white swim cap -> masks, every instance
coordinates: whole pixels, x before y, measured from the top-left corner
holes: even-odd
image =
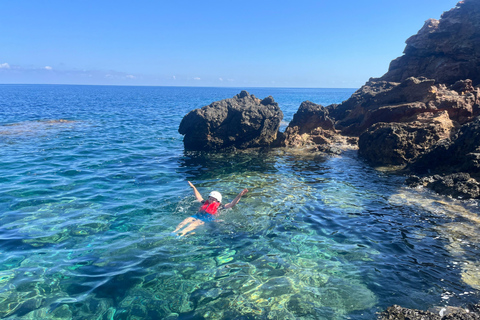
[[[222,195],[218,192],[216,191],[212,191],[209,195],[209,197],[213,197],[214,198],[219,202],[221,203],[222,199]]]

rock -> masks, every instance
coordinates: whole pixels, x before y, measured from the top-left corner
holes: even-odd
[[[439,143],[427,153],[420,157],[416,162],[408,166],[409,170],[418,174],[437,173],[444,173],[467,172],[476,178],[480,178],[480,116],[473,121],[462,126],[452,139],[445,140]]]
[[[393,305],[380,314],[379,320],[438,320],[442,320],[441,316],[428,311],[423,311],[404,308],[397,305]]]
[[[365,158],[371,163],[375,165],[404,165],[412,162],[425,153],[440,140],[449,138],[454,127],[453,123],[448,116],[447,111],[436,114],[432,113],[426,113],[417,115],[414,121],[403,123],[377,123],[371,127],[359,137],[358,145],[359,149],[359,155]]]
[[[323,145],[331,143],[331,138],[336,134],[333,121],[328,115],[328,111],[322,106],[305,100],[301,105],[286,129],[283,135],[282,146],[293,146],[295,147],[322,144]]]
[[[182,120],[179,127],[179,133],[184,135],[184,146],[186,150],[205,151],[220,150],[230,148],[234,148],[243,149],[255,147],[265,147],[269,146],[276,140],[283,114],[278,105],[271,96],[261,100],[250,94],[246,91],[243,91],[232,98],[214,102],[207,106],[189,112]]]
[[[461,124],[470,121],[480,114],[480,88],[469,88],[469,80],[460,81],[451,86],[455,89],[465,89],[465,91],[458,92],[441,84],[435,85],[434,80],[423,78],[409,78],[400,83],[371,80],[354,94],[351,98],[340,105],[334,107],[328,106],[327,109],[334,119],[336,128],[341,130],[344,135],[359,135],[373,125],[380,122],[408,122],[421,113],[427,113],[447,111],[451,119]]]
[[[414,78],[410,78],[401,83],[378,81],[371,79],[347,100],[341,104],[333,108],[328,106],[329,111],[336,121],[335,125],[337,129],[341,129],[344,134],[351,135],[359,135],[364,132],[367,128],[378,122],[401,122],[419,113],[433,111],[428,109],[425,103],[434,97],[433,80],[423,78],[419,79]]]
[[[465,0],[458,3],[456,8],[444,13],[440,20],[430,19],[426,21],[424,25],[418,33],[405,41],[407,45],[404,51],[404,55],[392,61],[388,72],[380,79],[386,81],[401,82],[410,77],[418,77],[422,76],[433,79],[438,83],[453,84],[460,79],[472,79],[474,85],[480,84],[480,2],[476,0]]]
[[[288,125],[287,129],[291,129],[295,130],[299,134],[310,133],[313,129],[320,128],[327,130],[334,130],[334,125],[333,120],[329,118],[327,110],[321,105],[316,104],[309,101],[303,101],[298,110],[294,115],[293,119]]]
[[[440,194],[462,199],[474,199],[480,197],[480,183],[467,173],[460,172],[448,175],[438,175],[428,176],[421,178],[414,175],[406,179],[406,184],[411,187],[416,187],[421,186],[429,188]]]
[[[380,320],[480,320],[480,313],[478,313],[478,304],[472,306],[468,309],[464,309],[456,307],[441,307],[432,309],[432,311],[426,311],[404,308],[397,305],[393,305],[380,314],[378,318]]]

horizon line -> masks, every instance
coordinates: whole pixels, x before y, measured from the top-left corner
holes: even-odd
[[[160,87],[183,88],[211,88],[230,89],[254,88],[277,89],[354,89],[356,90],[360,88],[348,87],[302,87],[298,86],[286,87],[277,86],[273,87],[265,86],[247,86],[243,87],[231,86],[190,86],[186,85],[182,86],[162,85],[139,85],[117,84],[61,84],[39,83],[0,83],[0,86],[21,85],[29,86],[33,85],[44,86],[100,86],[123,87]]]

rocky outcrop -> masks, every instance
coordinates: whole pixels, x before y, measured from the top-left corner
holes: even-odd
[[[450,138],[454,125],[447,112],[445,111],[437,114],[433,113],[422,113],[416,116],[413,121],[404,123],[378,123],[374,125],[361,135],[358,142],[359,148],[359,155],[365,158],[371,163],[375,165],[403,165],[413,162],[419,157],[429,151],[431,147],[435,145],[441,140]]]
[[[404,308],[397,305],[393,305],[379,315],[378,319],[381,320],[448,320],[480,320],[480,304],[475,304],[466,309],[454,307],[438,307],[428,311],[426,311]]]
[[[334,130],[334,125],[333,120],[329,118],[327,110],[323,106],[307,101],[303,101],[298,110],[294,115],[292,120],[289,124],[284,133],[284,137],[282,143],[283,146],[295,146],[293,147],[320,144],[327,144],[330,142],[329,137],[331,137]]]
[[[414,187],[422,186],[427,187],[441,194],[449,195],[456,198],[468,199],[469,198],[480,198],[480,156],[480,117],[475,120],[462,126],[453,138],[442,141],[434,146],[430,151],[408,166],[409,171],[416,173],[406,180],[407,185]]]
[[[456,174],[426,176],[421,178],[417,176],[413,175],[406,179],[406,184],[411,187],[426,187],[440,194],[446,195],[461,199],[480,198],[480,184],[477,180],[473,178],[467,173],[454,173]]]
[[[399,83],[371,80],[354,94],[351,98],[340,105],[327,107],[330,114],[336,121],[334,125],[346,135],[360,135],[373,125],[380,122],[389,123],[394,122],[398,123],[415,121],[415,116],[424,113],[436,113],[447,111],[451,120],[461,124],[468,122],[480,113],[480,89],[472,87],[470,80],[459,81],[449,87],[443,84],[435,84],[435,80],[423,78],[418,79],[411,77]]]
[[[303,101],[298,110],[295,114],[292,120],[289,124],[286,131],[294,132],[298,134],[310,133],[310,132],[319,127],[326,130],[334,130],[334,123],[332,119],[328,116],[328,111],[321,105],[313,103],[309,101]]]
[[[357,144],[357,139],[341,135],[340,132],[335,129],[334,122],[329,116],[328,110],[322,106],[308,101],[303,101],[299,108],[283,134],[279,145],[289,147],[309,147],[311,151],[332,154],[340,154],[342,150],[354,148]]]
[[[434,146],[431,151],[420,158],[414,163],[409,166],[410,171],[420,174],[425,174],[429,172],[440,172],[448,174],[458,172],[467,172],[477,178],[480,178],[480,116],[473,121],[462,126],[452,139],[443,141]]]
[[[476,0],[466,0],[458,3],[457,7],[443,14],[440,20],[429,19],[418,33],[405,41],[407,45],[404,51],[404,55],[392,61],[388,71],[380,80],[386,81],[401,82],[410,77],[426,77],[434,80],[438,83],[453,84],[460,79],[472,79],[474,85],[480,85],[480,2]]]
[[[418,34],[409,38],[403,55],[392,62],[387,73],[381,78],[371,79],[348,99],[339,105],[321,106],[308,101],[304,101],[284,133],[277,132],[283,115],[271,97],[260,100],[244,91],[235,97],[217,102],[187,114],[180,125],[179,132],[185,135],[184,142],[186,150],[214,150],[268,146],[307,147],[311,150],[338,154],[338,145],[358,142],[359,155],[375,165],[402,165],[416,175],[418,179],[411,178],[411,185],[423,185],[442,193],[467,197],[480,197],[476,195],[476,180],[480,181],[480,146],[478,134],[480,130],[480,120],[475,120],[480,114],[480,0],[466,0],[458,3],[456,8],[444,13],[440,20],[428,20]]]
[[[428,20],[418,34],[408,39],[404,55],[391,63],[389,71],[381,78],[371,79],[348,100],[339,105],[326,107],[338,130],[345,135],[359,136],[359,154],[374,165],[401,165],[417,176],[407,179],[410,186],[425,186],[441,193],[463,198],[480,197],[477,190],[480,179],[480,146],[479,142],[480,122],[477,118],[480,114],[480,1],[466,0],[458,3],[457,7],[443,14],[440,20]]]
[[[179,127],[179,133],[184,135],[184,146],[186,150],[197,151],[204,151],[221,150],[231,148],[245,149],[255,147],[264,147],[269,146],[276,140],[283,114],[278,105],[271,96],[261,100],[250,94],[246,91],[242,91],[241,93],[232,98],[214,102],[207,106],[189,112],[182,120]]]

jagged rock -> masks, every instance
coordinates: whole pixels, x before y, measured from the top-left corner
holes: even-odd
[[[480,320],[480,315],[478,312],[479,305],[477,304],[466,309],[455,307],[440,307],[432,309],[432,311],[426,311],[404,308],[397,305],[394,305],[388,308],[378,316],[378,320]]]
[[[449,118],[446,111],[438,114],[428,113],[417,115],[415,121],[404,123],[377,123],[371,127],[359,137],[358,145],[359,149],[359,155],[363,157],[373,164],[378,165],[402,165],[413,162],[420,156],[428,152],[431,147],[441,140],[450,138],[451,133],[454,128],[454,124]]]
[[[379,320],[436,320],[440,320],[443,318],[438,315],[428,311],[424,311],[411,309],[403,308],[397,305],[393,305],[380,314]]]
[[[421,113],[435,113],[443,111],[447,111],[451,119],[461,124],[471,121],[476,116],[480,114],[480,88],[469,88],[469,80],[457,82],[450,88],[442,84],[435,85],[434,80],[423,78],[409,78],[400,83],[371,80],[361,88],[349,99],[340,105],[326,108],[336,121],[336,128],[341,129],[343,134],[352,135],[359,135],[373,125],[380,122],[408,122]],[[452,89],[470,89],[459,92]]]
[[[334,123],[328,114],[328,110],[322,106],[308,101],[302,103],[280,139],[279,146],[296,147],[309,147],[311,152],[318,152],[330,154],[341,154],[344,150],[356,148],[357,140],[355,137],[348,137],[341,135],[339,131],[335,130]]]
[[[314,129],[319,127],[326,130],[334,130],[334,125],[333,120],[329,118],[327,110],[321,105],[313,103],[309,101],[303,101],[298,110],[294,115],[293,119],[289,124],[287,129],[291,129],[295,130],[299,134],[310,133]]]
[[[467,172],[476,177],[480,177],[480,116],[476,120],[462,126],[452,139],[444,141],[438,144],[427,153],[421,157],[414,163],[408,167],[412,171],[421,174],[425,174],[429,172],[442,173]]]
[[[407,178],[406,184],[411,187],[415,187],[422,186],[431,189],[437,193],[463,199],[474,199],[480,197],[480,183],[469,175],[468,173],[457,173],[443,176],[437,175],[429,176],[420,178],[420,177],[414,175]]]
[[[285,131],[282,146],[300,146],[320,144],[327,144],[331,142],[330,139],[335,133],[333,120],[329,118],[327,110],[322,106],[305,100],[300,106]]]
[[[230,148],[236,148],[243,149],[255,147],[264,147],[269,146],[276,140],[283,114],[278,105],[271,96],[261,100],[250,94],[246,91],[242,91],[241,93],[232,98],[214,102],[207,106],[189,112],[182,120],[179,127],[179,133],[184,135],[184,146],[186,150],[204,151],[219,150]]]
[[[386,81],[400,82],[410,77],[425,77],[434,79],[439,83],[452,84],[461,79],[472,79],[474,85],[480,84],[480,2],[476,0],[465,0],[458,3],[456,8],[444,13],[440,20],[429,19],[417,34],[407,39],[404,55],[392,61],[388,72],[380,79]]]

